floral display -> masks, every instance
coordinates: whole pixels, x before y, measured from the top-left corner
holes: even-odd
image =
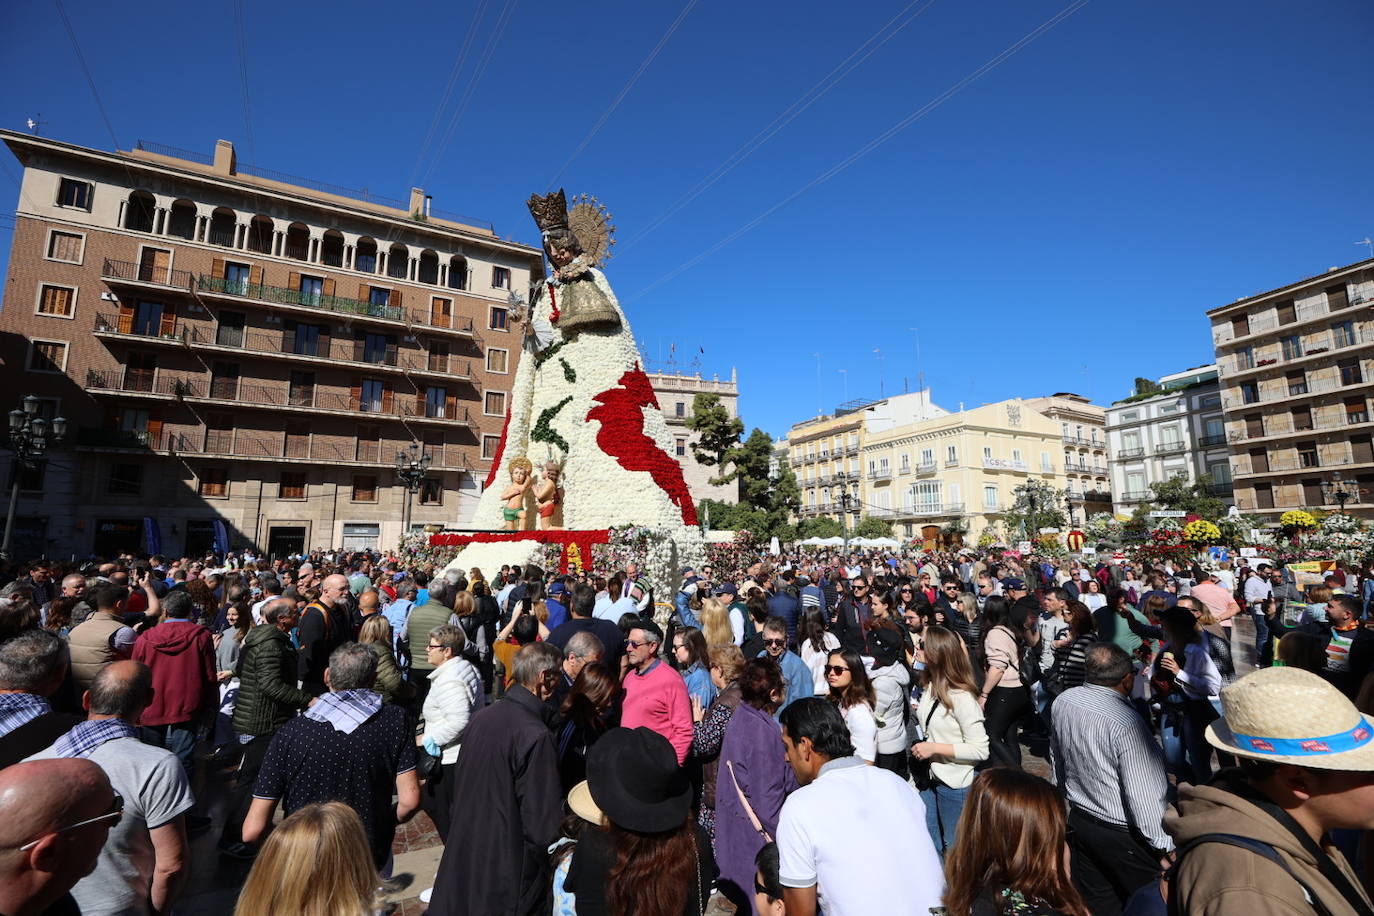
[[[1194,544],[1203,545],[1217,542],[1221,537],[1221,532],[1217,525],[1204,519],[1199,518],[1187,523],[1183,529],[1183,536],[1186,541]]]
[[[1292,528],[1300,530],[1309,530],[1317,527],[1317,521],[1310,513],[1304,510],[1290,510],[1283,513],[1280,518],[1280,524],[1285,528]]]

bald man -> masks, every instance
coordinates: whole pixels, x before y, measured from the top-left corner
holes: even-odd
[[[303,690],[317,697],[327,692],[324,676],[330,654],[351,637],[351,623],[348,602],[351,597],[347,578],[339,573],[326,577],[321,584],[320,598],[306,606],[299,620],[298,639],[300,649],[298,660],[298,676]]]
[[[0,912],[11,916],[80,913],[68,890],[93,870],[109,832],[120,819],[121,800],[115,794],[101,766],[85,758],[20,762],[0,771]]]

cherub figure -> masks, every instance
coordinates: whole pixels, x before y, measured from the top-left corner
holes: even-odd
[[[560,483],[561,466],[555,461],[549,459],[544,466],[544,476],[535,488],[534,493],[538,508],[540,530],[562,530],[562,518],[561,507],[564,493]]]
[[[511,478],[511,483],[503,492],[501,497],[504,503],[503,514],[505,529],[510,531],[525,530],[530,527],[526,523],[526,502],[533,485],[533,465],[527,457],[517,457],[508,464],[508,472]]]

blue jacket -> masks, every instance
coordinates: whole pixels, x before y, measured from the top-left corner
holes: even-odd
[[[703,710],[709,707],[716,697],[718,691],[711,679],[709,671],[697,662],[681,673],[684,680],[690,697],[696,697],[700,702]]]
[[[769,614],[783,619],[786,623],[789,643],[794,642],[796,634],[801,607],[800,599],[785,591],[781,591],[767,599]]]
[[[798,655],[790,651],[785,651],[779,661],[785,684],[785,697],[776,714],[775,719],[789,705],[796,700],[814,696],[814,680],[811,670]],[[756,657],[762,658],[769,656],[766,649]]]

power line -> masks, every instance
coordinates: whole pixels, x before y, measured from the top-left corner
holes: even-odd
[[[71,22],[65,10],[62,0],[54,0],[56,8],[61,18],[102,118],[114,144],[115,151],[120,148],[112,123],[104,106],[92,75],[80,46]]]
[[[462,71],[484,15],[488,0],[480,0],[459,53],[456,57],[448,82],[439,102],[436,107],[410,176],[410,185],[414,185],[421,163],[429,149],[446,107]]]
[[[433,160],[425,172],[422,181],[426,183],[440,162],[456,128],[477,90],[481,80],[499,42],[511,18],[518,0],[507,0],[498,18],[473,74],[460,99]]]
[[[243,0],[235,0],[236,36],[241,86],[243,109],[250,162],[256,165],[257,161],[253,132],[246,53]]]
[[[635,301],[650,291],[682,274],[758,226],[769,217],[807,192],[832,178],[894,137],[908,127],[942,105],[959,92],[1001,64],[1023,48],[1086,5],[1090,0],[1077,0],[936,97],[870,141],[853,153],[707,249],[634,294],[626,302]]]
[[[923,0],[913,0],[866,40],[829,73],[795,100],[760,131],[723,161],[710,173],[663,212],[650,221],[634,236],[618,248],[618,254],[622,254],[643,239],[697,197],[706,191],[838,84],[850,73],[921,15],[933,4],[935,0],[925,0],[924,6],[907,16],[910,10]]]
[[[574,160],[583,152],[650,65],[662,50],[699,0],[688,0],[686,5],[661,38],[657,44],[632,75],[578,146],[549,181],[546,192],[551,190]]]

